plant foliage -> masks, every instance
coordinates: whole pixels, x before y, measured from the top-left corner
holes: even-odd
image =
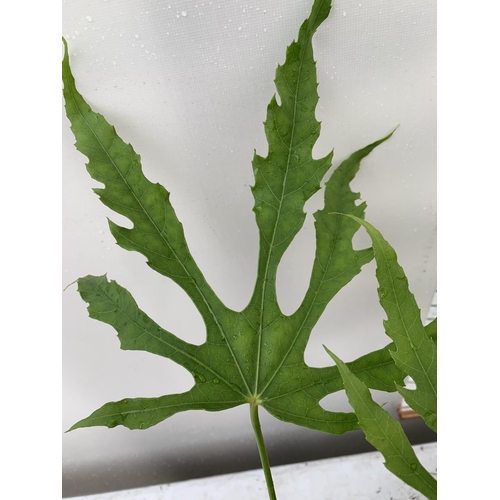
[[[399,264],[394,250],[377,229],[367,222],[350,215],[349,217],[365,227],[372,241],[377,266],[376,273],[379,284],[379,300],[387,315],[388,319],[384,321],[385,331],[394,342],[390,352],[397,366],[416,382],[416,390],[410,390],[397,384],[397,390],[403,396],[410,406],[422,416],[429,427],[437,432],[437,318],[424,328],[421,318],[420,311],[408,286],[408,281],[402,268]],[[380,451],[386,459],[385,466],[394,474],[408,484],[432,499],[437,498],[437,484],[435,478],[430,475],[419,462],[412,447],[401,426],[391,415],[373,400],[367,386],[334,354],[325,347],[339,368],[349,401],[355,412],[368,441]]]
[[[325,186],[325,208],[315,213],[317,249],[309,287],[302,303],[294,314],[287,316],[281,312],[276,295],[276,272],[282,256],[304,223],[304,204],[320,187],[320,183],[331,165],[332,153],[321,159],[312,158],[312,150],[321,130],[314,113],[318,99],[315,63],[313,59],[312,36],[330,11],[330,1],[317,0],[308,19],[301,26],[297,40],[288,47],[285,63],[277,68],[275,81],[281,104],[273,97],[268,107],[265,129],[269,147],[267,158],[255,154],[253,164],[255,184],[251,189],[255,199],[254,211],[260,235],[260,249],[255,290],[247,307],[241,313],[227,308],[215,294],[192,257],[182,227],[169,200],[169,193],[163,186],[150,182],[143,174],[140,157],[129,144],[124,143],[103,116],[93,111],[76,89],[70,66],[66,42],[63,63],[64,94],[67,112],[78,150],[88,157],[87,169],[91,177],[106,186],[94,190],[104,204],[132,221],[133,229],[126,229],[109,220],[110,231],[121,248],[141,252],[152,269],[176,282],[194,302],[206,325],[206,342],[199,346],[187,343],[164,329],[141,311],[129,292],[107,276],[88,276],[78,279],[78,291],[88,306],[90,316],[113,326],[118,333],[122,349],[143,350],[166,357],[183,366],[194,376],[195,384],[188,392],[153,398],[137,398],[108,403],[72,427],[123,425],[131,429],[145,429],[180,411],[200,409],[216,412],[246,403],[257,403],[279,419],[331,433],[340,433],[358,428],[357,417],[352,413],[325,411],[318,403],[325,396],[344,387],[337,367],[311,368],[304,363],[304,351],[311,331],[328,303],[339,290],[350,281],[373,256],[372,249],[353,251],[352,239],[360,224],[341,216],[329,216],[328,212],[339,211],[363,218],[366,204],[355,205],[359,195],[349,188],[362,158],[391,135],[355,153],[338,167]],[[394,390],[394,380],[402,381],[401,371],[393,364],[387,348],[367,355],[351,363],[349,368],[371,387],[380,390]]]
[[[437,481],[420,463],[400,423],[395,420],[389,413],[374,401],[366,385],[358,379],[338,357],[326,348],[325,349],[335,361],[341,373],[350,404],[354,409],[368,441],[384,455],[386,468],[399,478],[431,499],[437,499]]]
[[[373,249],[353,250],[352,238],[363,222],[366,203],[356,204],[360,196],[351,190],[350,185],[360,167],[360,162],[376,147],[391,137],[392,133],[354,153],[334,170],[324,188],[325,206],[314,214],[317,248],[309,285],[301,304],[292,315],[281,312],[276,293],[277,269],[285,252],[305,221],[304,203],[317,191],[331,166],[333,152],[317,160],[311,154],[321,128],[314,115],[318,100],[316,71],[312,42],[313,35],[330,12],[331,0],[315,0],[311,13],[300,28],[298,38],[287,49],[285,62],[277,68],[275,82],[279,100],[274,96],[268,106],[265,130],[268,143],[268,156],[254,155],[253,166],[255,181],[252,191],[255,200],[254,211],[260,239],[257,278],[251,299],[243,311],[230,310],[215,294],[191,254],[183,230],[169,199],[169,192],[160,184],[150,182],[143,173],[140,156],[119,137],[114,127],[90,107],[78,91],[71,71],[66,40],[62,67],[66,113],[76,140],[76,148],[88,158],[87,170],[91,177],[105,186],[93,190],[106,206],[129,219],[134,226],[129,230],[109,220],[109,229],[120,247],[143,254],[152,269],[176,282],[188,295],[202,316],[206,329],[206,341],[200,345],[189,344],[164,329],[140,309],[129,291],[105,276],[88,276],[78,279],[78,292],[87,304],[90,317],[109,324],[117,331],[122,349],[147,351],[167,358],[182,366],[192,374],[195,383],[189,391],[155,398],[134,398],[108,403],[70,428],[122,425],[131,429],[146,429],[179,412],[190,410],[220,411],[243,404],[260,405],[278,419],[329,433],[339,433],[360,428],[355,413],[325,411],[319,403],[327,395],[343,389],[343,366],[311,368],[304,362],[304,352],[311,332],[329,302],[373,257]],[[403,358],[394,360],[390,345],[344,365],[371,389],[391,391],[402,385],[406,369]]]

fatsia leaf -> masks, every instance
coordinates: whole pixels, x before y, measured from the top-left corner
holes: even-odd
[[[374,401],[367,386],[355,376],[339,358],[325,347],[326,351],[334,360],[341,374],[349,402],[355,411],[367,440],[382,453],[385,459],[385,467],[406,483],[422,493],[432,500],[437,499],[437,481],[420,463],[401,425],[390,414]]]
[[[316,214],[317,254],[308,294],[298,311],[289,317],[282,313],[276,297],[276,271],[283,254],[304,222],[304,202],[317,190],[331,163],[331,154],[320,160],[312,159],[312,149],[319,133],[319,124],[314,117],[318,95],[312,47],[312,36],[330,11],[330,0],[315,0],[310,17],[301,26],[298,39],[288,47],[285,63],[277,69],[275,80],[280,102],[274,97],[269,105],[265,128],[269,145],[267,158],[256,155],[253,162],[255,177],[254,193],[256,221],[261,235],[257,281],[249,304],[241,313],[227,308],[214,293],[191,255],[182,227],[170,203],[168,190],[147,180],[142,170],[140,158],[129,144],[124,143],[104,117],[93,111],[77,90],[71,71],[66,42],[63,63],[64,94],[67,114],[75,137],[77,149],[89,158],[87,169],[91,176],[105,185],[95,190],[104,204],[133,222],[132,230],[109,222],[111,231],[120,247],[142,253],[150,267],[173,280],[185,290],[200,312],[206,327],[206,342],[198,346],[183,341],[163,329],[141,311],[129,292],[104,276],[87,276],[78,280],[78,290],[88,306],[90,316],[114,326],[123,349],[143,350],[166,357],[187,369],[195,377],[192,389],[185,393],[154,398],[127,399],[105,405],[72,427],[123,425],[133,429],[150,427],[177,412],[193,409],[217,411],[245,403],[261,405],[279,419],[326,432],[340,433],[360,427],[354,413],[329,412],[318,404],[327,395],[344,387],[337,367],[311,368],[304,362],[304,353],[311,330],[325,306],[340,288],[349,282],[372,257],[372,250],[353,251],[352,238],[359,225],[336,218],[333,223],[327,219],[325,209]],[[325,190],[325,208],[363,216],[365,205],[355,206],[356,195],[349,187],[362,159],[388,136],[354,154],[335,171]],[[394,381],[403,384],[403,372],[394,364],[387,347],[354,360],[349,366],[371,388],[395,391]]]
[[[430,428],[437,432],[437,320],[432,321],[425,329],[422,322],[420,310],[408,286],[408,281],[402,268],[397,261],[397,256],[394,250],[377,229],[367,222],[352,215],[348,216],[365,227],[372,241],[377,266],[376,273],[379,284],[378,293],[380,302],[386,313],[388,319],[383,321],[386,333],[394,342],[396,349],[391,354],[397,366],[407,375],[411,376],[416,385],[416,390],[407,389],[398,384],[397,389],[411,407],[422,416]]]

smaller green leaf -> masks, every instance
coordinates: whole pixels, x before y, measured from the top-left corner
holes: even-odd
[[[408,286],[408,281],[402,268],[398,263],[396,252],[384,238],[379,231],[366,221],[352,215],[345,214],[349,217],[365,227],[372,241],[375,259],[377,264],[376,274],[379,284],[378,290],[380,303],[386,312],[388,319],[384,321],[385,333],[395,342],[396,350],[390,351],[395,363],[406,375],[411,376],[416,385],[416,390],[410,390],[397,385],[398,391],[413,410],[420,414],[430,428],[437,432],[437,321],[432,322],[427,329],[423,326],[420,310]]]
[[[371,444],[381,452],[385,459],[385,467],[391,472],[407,484],[419,491],[432,500],[437,499],[437,481],[420,463],[413,449],[400,424],[392,418],[390,414],[374,401],[366,385],[357,378],[339,358],[324,346],[326,351],[334,360],[341,375],[349,402],[355,411],[366,438]]]

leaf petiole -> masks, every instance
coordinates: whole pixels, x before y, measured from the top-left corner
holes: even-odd
[[[263,470],[265,475],[266,483],[270,500],[277,500],[269,462],[266,449],[258,415],[258,404],[255,402],[250,404],[250,416],[256,439]]]

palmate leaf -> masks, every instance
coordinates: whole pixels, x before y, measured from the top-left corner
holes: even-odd
[[[408,281],[402,268],[397,261],[397,256],[394,250],[377,229],[367,222],[352,215],[348,217],[362,226],[366,229],[372,241],[377,265],[376,274],[379,284],[378,292],[380,302],[386,313],[388,319],[383,321],[386,333],[394,342],[396,349],[391,351],[391,355],[399,368],[413,379],[416,385],[416,390],[407,389],[398,384],[397,389],[411,408],[421,415],[429,427],[437,432],[437,319],[424,327],[421,319],[420,310],[408,286]]]
[[[308,291],[302,304],[294,314],[287,316],[280,311],[276,295],[276,270],[283,255],[304,222],[304,203],[320,188],[320,183],[330,166],[332,154],[318,161],[311,157],[320,126],[315,117],[315,107],[318,100],[315,65],[312,48],[312,36],[330,11],[330,0],[315,0],[310,17],[301,26],[298,39],[288,47],[285,63],[278,68],[275,81],[281,104],[274,97],[269,105],[265,127],[269,146],[267,158],[256,155],[253,162],[255,177],[255,213],[260,235],[260,249],[256,287],[248,306],[241,312],[228,309],[214,293],[190,253],[182,227],[170,203],[166,189],[147,180],[142,171],[140,158],[129,144],[125,144],[102,116],[94,112],[77,91],[70,67],[66,42],[63,63],[64,94],[67,114],[76,140],[76,148],[89,158],[87,169],[92,178],[103,183],[105,188],[95,190],[103,203],[132,222],[132,229],[123,228],[110,221],[110,229],[120,247],[142,253],[150,267],[173,280],[186,292],[200,312],[206,327],[206,342],[198,346],[187,343],[159,326],[140,309],[128,291],[104,276],[87,276],[78,280],[78,290],[88,306],[90,316],[114,326],[123,349],[144,350],[168,358],[186,368],[194,376],[194,387],[185,393],[153,398],[127,399],[105,405],[72,427],[123,425],[131,429],[147,428],[178,412],[194,409],[218,411],[246,403],[261,405],[279,419],[330,433],[340,433],[360,427],[355,414],[325,411],[319,403],[325,396],[344,387],[337,367],[311,368],[304,363],[304,353],[311,331],[325,307],[337,292],[353,278],[372,257],[372,250],[354,251],[351,240],[359,225],[342,217],[326,216],[333,210],[364,217],[365,204],[355,205],[359,196],[348,187],[362,159],[389,136],[355,153],[335,170],[325,188],[325,208],[315,214],[317,251]],[[403,376],[386,348],[366,355],[349,364],[351,370],[371,388],[394,391],[394,380],[402,384]]]
[[[406,483],[419,491],[432,500],[437,499],[437,481],[420,463],[400,423],[395,420],[390,414],[374,401],[366,385],[357,378],[339,358],[325,347],[326,350],[336,363],[340,371],[349,401],[356,413],[367,440],[382,453],[385,459],[384,465],[390,471]]]

